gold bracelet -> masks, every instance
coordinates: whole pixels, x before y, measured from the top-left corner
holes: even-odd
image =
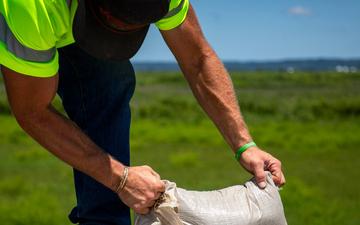
[[[128,177],[129,169],[130,168],[126,167],[125,166],[122,178],[116,190],[116,194],[117,193],[123,189],[124,188]]]

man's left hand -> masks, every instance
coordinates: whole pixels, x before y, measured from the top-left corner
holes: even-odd
[[[272,175],[273,180],[276,185],[280,187],[284,185],[286,181],[281,167],[281,162],[277,159],[268,153],[263,151],[257,147],[251,147],[242,153],[240,160],[240,164],[247,170],[254,175],[257,183],[260,188],[266,188],[266,176],[265,171],[270,171]]]

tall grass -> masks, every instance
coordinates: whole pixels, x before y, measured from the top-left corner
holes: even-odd
[[[360,74],[314,73],[299,73],[291,74],[271,72],[251,72],[247,73],[233,73],[232,77],[242,110],[252,135],[259,146],[282,160],[288,183],[281,192],[288,221],[290,225],[330,225],[334,224],[351,225],[359,224],[360,219],[358,211],[360,207],[360,182],[357,178],[360,170],[359,157],[360,135]],[[182,76],[176,73],[142,73],[137,76],[137,88],[132,104],[133,119],[131,132],[132,164],[137,165],[148,164],[161,174],[162,178],[174,181],[181,187],[199,190],[210,190],[242,183],[251,177],[234,159],[230,150],[215,127],[198,106]],[[24,134],[11,116],[2,86],[0,85],[0,220],[3,225],[34,224],[43,225],[47,224],[60,225],[69,224],[66,216],[75,202],[72,180],[71,169],[53,157]],[[54,102],[61,111],[61,101],[57,98]]]

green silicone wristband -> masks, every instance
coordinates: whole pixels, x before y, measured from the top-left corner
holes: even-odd
[[[250,142],[242,146],[236,151],[235,156],[235,157],[238,162],[240,158],[242,153],[246,151],[248,148],[252,147],[257,146],[255,142],[251,141],[253,142]]]

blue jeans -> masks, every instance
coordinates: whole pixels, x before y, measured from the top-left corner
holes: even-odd
[[[129,102],[133,94],[135,85],[135,77],[133,68],[129,60],[121,61],[108,61],[95,58],[82,51],[74,45],[59,49],[60,59],[59,82],[58,93],[63,101],[63,105],[70,119],[76,123],[93,141],[105,151],[124,164],[129,165],[130,158],[129,147],[130,111]],[[77,201],[77,205],[69,215],[69,219],[74,223],[85,225],[130,225],[130,212],[128,207],[112,191],[88,176],[79,171],[74,170],[74,177]]]

